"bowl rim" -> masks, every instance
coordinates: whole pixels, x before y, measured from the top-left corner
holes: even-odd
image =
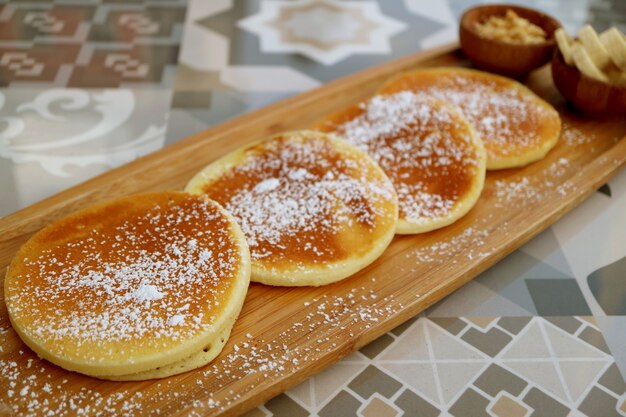
[[[556,44],[554,37],[554,32],[559,28],[563,27],[560,21],[552,16],[540,10],[515,4],[505,3],[494,3],[492,4],[483,4],[474,6],[467,9],[463,12],[460,21],[460,27],[478,37],[483,41],[503,46],[517,48],[537,48],[554,47]],[[471,14],[483,9],[488,8],[502,9],[504,11],[510,9],[517,11],[522,10],[531,14],[535,17],[543,16],[548,20],[555,24],[556,28],[549,33],[543,25],[538,24],[535,19],[527,18],[532,23],[542,28],[547,34],[547,38],[542,43],[531,44],[513,43],[484,37],[477,33],[474,25],[469,23],[477,21],[470,18]]]

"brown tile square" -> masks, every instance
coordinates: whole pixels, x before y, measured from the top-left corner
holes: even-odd
[[[272,399],[265,404],[265,408],[271,412],[273,417],[309,417],[309,412],[285,394],[281,394],[276,397]]]
[[[64,64],[72,64],[81,48],[81,44],[57,44],[52,47],[49,45],[35,43],[32,47],[28,48],[20,47],[0,47],[0,87],[9,86],[13,81],[36,82],[44,82],[49,83],[55,80],[60,67]]]
[[[542,391],[536,388],[531,388],[524,398],[524,403],[531,407],[534,411],[531,417],[565,417],[569,414],[570,409]]]
[[[486,329],[498,318],[492,317],[463,317],[463,319],[469,323],[470,323],[482,330]]]
[[[76,65],[68,83],[69,87],[83,87],[94,88],[117,87],[124,83],[148,83],[159,84],[164,80],[164,76],[167,66],[176,65],[179,47],[175,45],[135,45],[130,48],[123,49],[99,48],[92,54],[90,62],[86,65]]]
[[[446,317],[438,318],[433,318],[429,317],[429,320],[451,333],[451,334],[456,335],[460,333],[468,325],[464,321],[458,318],[450,318]]]
[[[31,41],[44,38],[69,37],[73,36],[81,22],[91,20],[95,7],[93,6],[82,6],[78,4],[70,5],[56,5],[51,8],[47,8],[39,6],[30,6],[17,8],[9,21],[0,22],[0,40],[5,41]]]
[[[626,384],[618,368],[614,362],[598,381],[601,385],[607,388],[613,392],[617,395],[620,396],[626,392]]]
[[[573,317],[569,316],[554,316],[552,317],[545,317],[543,318],[565,331],[571,334],[573,334],[579,329],[582,324],[579,320]]]
[[[183,23],[185,16],[185,11],[184,7],[173,5],[157,5],[155,6],[148,6],[138,10],[136,8],[124,10],[115,8],[108,13],[105,21],[101,23],[93,24],[88,37],[88,41],[99,42],[117,42],[130,43],[139,37],[143,38],[148,37],[170,37],[175,26]]]
[[[397,336],[399,336],[407,330],[414,322],[418,320],[418,319],[419,318],[415,317],[408,320],[404,323],[391,330],[391,333]]]
[[[320,417],[335,417],[339,416],[352,417],[357,417],[357,411],[361,405],[360,401],[352,395],[344,390],[343,390],[335,396],[327,405],[323,407],[319,414]]]
[[[590,417],[620,417],[620,415],[617,411],[617,400],[609,394],[594,386],[578,408],[578,409]]]
[[[242,417],[267,417],[267,415],[265,412],[258,408],[256,408],[248,412],[241,416]]]
[[[359,351],[366,356],[371,359],[373,359],[377,356],[396,339],[387,334],[384,335],[375,340],[362,348]]]
[[[505,369],[496,364],[492,364],[475,380],[474,385],[494,398],[500,391],[505,391],[514,396],[519,395],[527,385],[527,382]]]
[[[579,335],[578,337],[593,346],[610,355],[610,351],[607,345],[601,332],[591,327],[586,327]]]
[[[360,412],[363,417],[396,417],[399,413],[397,409],[387,403],[379,397],[373,397],[361,410]]]
[[[395,404],[404,412],[403,416],[437,417],[441,414],[440,410],[418,395],[409,390],[406,390],[396,399]]]
[[[385,397],[389,398],[399,390],[403,385],[387,374],[372,365],[370,365],[351,381],[348,387],[365,399],[369,398],[376,392]]]
[[[486,410],[486,409],[490,401],[475,390],[469,387],[448,411],[455,417],[490,417]]]
[[[207,91],[177,91],[173,93],[172,106],[174,108],[180,108],[189,109],[198,108],[203,109],[210,108],[212,103],[212,93]]]
[[[488,409],[497,417],[525,417],[530,410],[527,406],[515,398],[509,396],[505,394],[506,395],[500,395],[495,401]]]
[[[511,336],[499,329],[495,327],[484,333],[476,329],[472,328],[465,332],[461,338],[475,347],[492,357],[496,355],[512,340]]]
[[[530,321],[532,317],[503,317],[498,321],[498,325],[504,329],[514,334],[518,334]]]

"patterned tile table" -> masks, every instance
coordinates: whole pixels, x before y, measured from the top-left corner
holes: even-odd
[[[341,1],[337,0],[31,0],[0,3],[0,217],[61,190],[219,122],[366,67],[456,39],[458,18],[464,8],[478,1],[438,0]],[[502,417],[626,416],[626,225],[626,172],[621,173],[575,210],[526,245],[435,306],[324,371],[248,413],[248,417],[348,416],[375,417],[409,416]],[[588,21],[601,30],[614,24],[626,30],[626,0],[535,0],[524,2],[558,17],[570,32]]]

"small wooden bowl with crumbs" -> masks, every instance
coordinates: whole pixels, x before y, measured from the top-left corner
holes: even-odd
[[[540,11],[519,6],[502,4],[494,5],[477,6],[466,11],[461,18],[460,27],[460,41],[463,52],[477,67],[500,74],[518,77],[526,74],[550,61],[555,46],[554,33],[561,25],[556,19]]]
[[[624,117],[626,114],[626,85],[613,84],[592,78],[582,73],[577,67],[569,65],[566,63],[561,52],[557,48],[554,53],[551,64],[552,77],[556,87],[564,98],[570,102],[578,109],[591,115],[602,116],[620,116]]]

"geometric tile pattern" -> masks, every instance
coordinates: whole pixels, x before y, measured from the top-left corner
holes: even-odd
[[[609,197],[613,196],[612,195],[611,189],[608,184],[605,184],[599,188],[598,191],[599,192]]]
[[[559,317],[459,317],[455,319],[419,318],[377,340],[325,371],[249,413],[248,417],[267,412],[274,416],[310,415],[315,416],[428,416],[451,415],[455,417],[514,417],[537,416],[565,417],[572,414],[593,417],[620,415],[619,407],[623,407],[626,393],[626,384],[613,359],[603,348],[603,341],[586,340],[582,336],[587,329],[598,330],[593,318],[574,316],[564,320]],[[484,339],[469,335],[482,334]]]
[[[403,1],[275,0],[32,0],[0,3],[0,216],[217,123],[345,75],[457,38],[457,21],[464,9],[482,0]],[[252,411],[248,416],[354,416],[365,417],[420,416],[500,417],[543,416],[626,416],[626,331],[626,293],[623,278],[626,272],[626,172],[620,173],[572,213],[441,302],[319,374]],[[622,0],[512,0],[544,10],[560,19],[570,33],[587,21],[600,29],[616,24],[626,30],[626,3]]]
[[[451,316],[508,316],[539,315],[543,316],[566,315],[592,315],[587,301],[569,267],[567,261],[558,247],[558,242],[552,242],[553,232],[549,229],[539,237],[501,261],[466,285],[463,290],[451,295],[429,309],[427,315],[436,317]],[[544,253],[544,258],[539,254]]]
[[[587,278],[590,289],[598,303],[607,315],[626,315],[626,304],[623,302],[626,297],[626,287],[624,284],[624,277],[626,277],[626,257],[623,258],[613,263],[591,273]]]
[[[5,215],[119,165],[161,148],[164,142],[187,0],[174,0],[163,2],[92,0],[87,2],[41,1],[0,3],[0,89],[0,133],[0,187],[3,191],[0,215]]]
[[[4,4],[0,6],[0,86],[19,85],[37,85],[83,87],[115,87],[132,84],[166,85],[172,81],[173,67],[176,63],[184,18],[186,0],[179,0],[160,4],[96,1],[89,4],[56,4],[46,1]]]
[[[3,131],[0,142],[0,164],[11,164],[11,169],[2,176],[2,181],[9,181],[17,186],[16,192],[12,194],[16,204],[24,206],[48,196],[50,192],[61,190],[109,169],[161,148],[164,143],[168,109],[172,92],[160,89],[147,89],[137,90],[122,88],[101,90],[94,89],[57,88],[51,89],[11,88],[0,93],[0,123],[7,123],[10,127]]]
[[[540,280],[528,280],[526,283],[536,308],[539,315],[548,316],[557,314],[568,315],[589,315],[591,313],[575,279],[542,279]]]
[[[259,36],[261,50],[266,53],[298,53],[322,64],[333,65],[350,56],[362,54],[387,54],[391,53],[390,37],[406,29],[406,24],[400,21],[388,18],[380,13],[378,4],[374,2],[352,3],[327,0],[299,0],[290,2],[268,1],[262,3],[260,12],[239,21],[238,26]]]

